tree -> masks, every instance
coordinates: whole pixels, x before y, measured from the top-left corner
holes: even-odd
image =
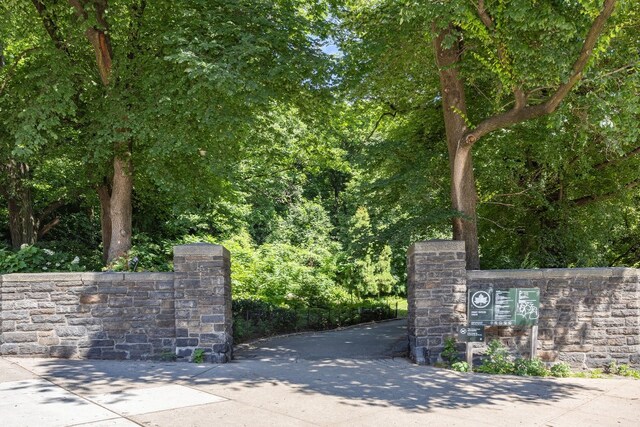
[[[58,58],[56,49],[48,46],[45,34],[34,32],[29,37],[25,37],[37,23],[27,3],[8,2],[0,6],[0,124],[0,195],[7,204],[10,241],[14,249],[33,244],[49,232],[60,221],[55,212],[75,199],[82,193],[82,178],[76,174],[78,163],[77,151],[74,147],[70,123],[76,112],[73,68],[67,58]],[[58,176],[52,170],[59,167]]]
[[[613,12],[617,1],[568,3],[516,1],[512,2],[486,1],[470,2],[462,1],[424,3],[378,2],[372,5],[354,0],[341,16],[348,33],[342,37],[347,60],[353,60],[356,69],[364,67],[355,77],[357,82],[367,82],[356,93],[369,89],[368,95],[377,97],[387,104],[390,114],[415,108],[416,100],[437,99],[442,103],[451,178],[451,204],[458,213],[453,219],[453,238],[466,241],[467,268],[479,268],[478,238],[476,216],[477,196],[473,170],[472,149],[477,142],[495,132],[553,113],[581,79],[590,60],[605,48],[613,33],[620,30],[632,20],[625,13],[631,10],[630,2],[621,2],[617,21],[610,28],[605,25]],[[434,76],[438,78],[438,92],[431,85],[420,88],[416,92],[394,96],[392,90],[412,88],[420,81],[432,84]],[[424,61],[429,54],[435,57],[435,68]],[[387,89],[382,88],[382,82],[389,83],[389,79],[398,79]],[[469,99],[468,92],[477,95]]]
[[[59,1],[33,0],[32,14],[23,18],[32,22],[37,15],[42,25],[38,31],[30,28],[25,34],[45,32],[58,56],[69,58],[76,75],[76,138],[85,149],[87,174],[99,197],[105,262],[111,262],[131,247],[133,203],[135,188],[174,194],[178,191],[184,199],[211,198],[228,188],[234,173],[233,168],[252,141],[253,127],[262,125],[257,118],[278,105],[297,105],[302,116],[313,110],[315,94],[325,78],[326,60],[319,48],[325,25],[323,4],[301,0],[209,2],[194,0],[147,2],[143,0],[79,0]],[[18,7],[19,2],[12,2],[10,8]]]

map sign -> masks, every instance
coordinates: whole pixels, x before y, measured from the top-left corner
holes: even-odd
[[[516,288],[515,290],[517,294],[516,297],[515,322],[516,325],[535,325],[538,323],[539,315],[539,301],[540,297],[538,288]]]
[[[460,326],[458,329],[458,340],[462,342],[484,342],[484,326]]]
[[[509,289],[498,289],[474,290],[469,292],[468,306],[469,324],[473,326],[487,325],[504,326],[529,326],[538,324],[539,312],[539,288],[511,288]]]

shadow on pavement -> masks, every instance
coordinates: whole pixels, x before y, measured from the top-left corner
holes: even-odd
[[[420,412],[438,408],[461,408],[484,404],[494,405],[506,402],[517,403],[552,403],[579,395],[581,391],[604,392],[594,387],[586,387],[560,380],[489,376],[474,374],[458,374],[447,370],[416,366],[405,360],[364,360],[330,361],[309,363],[281,364],[278,370],[275,364],[271,364],[272,369],[268,369],[264,361],[262,369],[253,369],[254,378],[246,378],[238,385],[237,380],[220,377],[206,378],[220,383],[225,382],[229,387],[246,387],[251,388],[274,382],[288,384],[304,395],[322,394],[345,398],[341,404],[357,406],[393,406]],[[202,378],[196,383],[201,384]]]
[[[409,411],[425,412],[436,408],[464,408],[482,404],[489,405],[516,403],[548,404],[590,393],[604,392],[595,386],[585,386],[562,380],[468,374],[459,374],[446,370],[414,365],[404,359],[353,360],[336,360],[289,362],[245,360],[222,365],[197,365],[182,363],[120,362],[92,361],[40,361],[34,369],[38,374],[67,389],[80,394],[95,393],[100,386],[117,387],[123,398],[127,398],[127,391],[145,386],[177,383],[220,394],[241,396],[243,392],[273,385],[284,385],[290,387],[292,393],[304,396],[323,395],[339,397],[341,404],[354,406],[399,407]]]

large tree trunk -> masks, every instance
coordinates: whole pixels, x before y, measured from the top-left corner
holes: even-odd
[[[6,167],[8,183],[6,194],[8,205],[9,224],[12,247],[17,250],[24,244],[30,245],[36,243],[38,238],[38,222],[34,214],[33,207],[33,198],[31,189],[25,181],[28,179],[30,171],[26,163],[10,161]]]
[[[568,94],[581,78],[608,19],[615,9],[616,0],[604,0],[601,11],[595,19],[585,37],[580,54],[574,63],[570,74],[543,102],[533,105],[528,104],[528,95],[520,86],[513,87],[514,103],[510,110],[496,114],[483,120],[470,130],[467,126],[466,105],[464,94],[464,85],[459,75],[457,67],[463,51],[461,38],[456,35],[456,42],[446,49],[442,43],[445,37],[454,35],[452,25],[441,31],[434,40],[434,45],[440,80],[446,134],[449,152],[452,181],[452,206],[462,216],[454,219],[453,230],[454,239],[464,240],[466,244],[467,269],[479,269],[479,259],[476,214],[477,197],[473,175],[472,156],[472,146],[484,136],[494,131],[553,113]],[[479,18],[489,31],[495,31],[493,20],[485,7],[484,0],[478,0],[477,6]],[[507,58],[499,47],[497,55],[502,59]]]
[[[100,212],[101,234],[103,246],[103,252],[102,257],[105,264],[108,262],[109,256],[108,257],[111,239],[111,188],[109,184],[105,182],[97,188],[97,192],[100,204]]]
[[[107,262],[110,263],[126,254],[131,247],[132,229],[132,199],[133,177],[132,163],[127,152],[127,157],[123,158],[116,156],[114,159],[114,172],[112,190],[110,200],[111,234]]]
[[[455,44],[448,49],[442,48],[442,39],[452,32],[450,28],[441,32],[434,42],[437,64],[439,68],[439,72],[444,119],[449,157],[451,180],[451,191],[452,207],[459,213],[453,220],[453,240],[465,240],[467,269],[480,269],[476,212],[477,196],[474,177],[471,145],[467,144],[464,138],[467,129],[466,120],[466,103],[463,84],[456,66],[462,51],[460,44]]]
[[[111,186],[101,185],[97,190],[101,207],[101,219],[103,246],[103,257],[108,264],[125,255],[131,247],[132,225],[132,205],[133,171],[131,156],[131,143],[116,143],[114,147],[113,174]],[[98,25],[86,29],[85,34],[94,49],[96,64],[102,83],[106,87],[112,84],[113,53],[106,14],[108,6],[108,0],[98,0],[93,3],[94,8],[93,13]],[[70,4],[75,8],[76,14],[83,21],[89,19],[89,12],[85,7],[85,2],[78,0],[69,0]],[[125,147],[127,150],[118,150]]]

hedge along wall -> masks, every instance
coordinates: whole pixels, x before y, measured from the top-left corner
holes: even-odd
[[[221,246],[195,244],[174,247],[174,273],[60,273],[12,274],[0,276],[0,302],[1,306],[0,355],[110,359],[155,359],[175,356],[180,359],[188,359],[196,348],[202,348],[209,362],[227,362],[232,355],[230,264],[229,252]]]
[[[638,270],[627,268],[552,269],[520,270],[465,271],[464,263],[464,242],[431,241],[417,243],[410,248],[408,257],[409,291],[409,320],[410,352],[412,359],[418,363],[433,363],[438,360],[445,336],[455,336],[458,326],[466,324],[467,289],[505,289],[515,287],[536,287],[540,289],[540,312],[537,354],[542,359],[549,362],[564,361],[576,368],[593,368],[602,367],[613,361],[640,367],[640,275]],[[527,356],[529,351],[530,328],[486,327],[486,341],[497,337],[520,355]]]

